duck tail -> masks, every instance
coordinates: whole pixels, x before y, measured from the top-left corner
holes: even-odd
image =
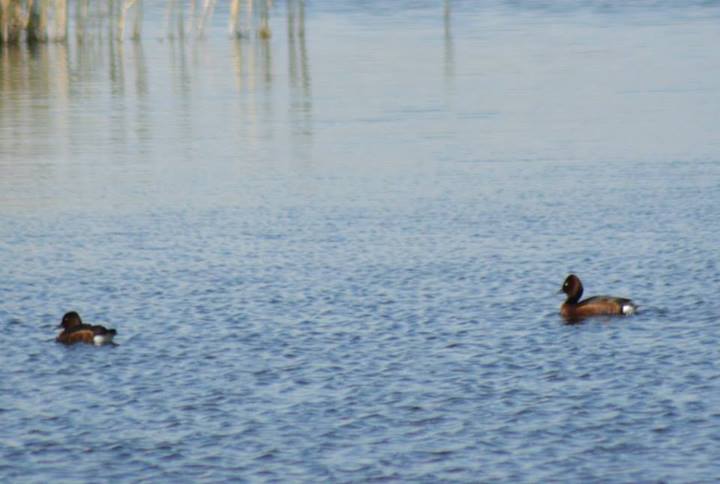
[[[637,310],[637,306],[631,301],[627,301],[622,304],[621,310],[623,315],[630,315],[635,314]]]

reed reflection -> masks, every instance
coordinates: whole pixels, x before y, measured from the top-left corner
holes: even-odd
[[[311,78],[308,51],[306,42],[305,17],[305,0],[288,0],[287,9],[288,70],[289,76],[291,102],[290,113],[299,134],[308,136],[312,135],[312,101]]]
[[[453,37],[452,28],[452,0],[445,0],[444,3],[443,22],[444,28],[444,72],[446,79],[452,79],[455,75],[455,58]]]
[[[87,42],[86,36],[74,43],[37,43],[0,46],[0,128],[5,133],[17,132],[17,136],[2,136],[3,153],[21,159],[49,153],[59,154],[62,147],[74,145],[75,133],[82,133],[84,124],[88,122],[87,114],[76,108],[91,97],[100,95],[107,85],[113,101],[110,111],[115,118],[110,125],[112,130],[123,129],[123,112],[131,110],[140,114],[142,110],[136,105],[149,94],[148,68],[142,43],[138,42],[126,44],[108,38],[105,42]],[[148,123],[139,123],[137,118],[131,125],[147,127]],[[107,78],[107,84],[97,81],[103,78]]]
[[[35,44],[0,47],[0,132],[5,133],[0,140],[3,157],[36,157],[49,150],[49,134],[58,131],[67,132],[67,120],[63,117],[50,115],[49,103],[43,100],[53,98],[53,108],[57,107],[61,112],[69,103],[72,95],[71,82],[73,70],[67,46],[63,44]],[[64,145],[58,144],[57,149],[62,150]]]
[[[273,44],[269,35],[269,3],[264,2],[253,12],[251,2],[245,2],[243,6],[238,2],[230,8],[238,10],[239,14],[233,13],[230,30],[234,38],[232,45],[232,59],[237,90],[242,95],[237,101],[244,120],[243,129],[248,131],[250,141],[257,139],[260,127],[259,114],[266,120],[274,116],[273,111],[278,107],[273,104],[280,86],[273,82],[275,76],[274,65]],[[287,111],[292,128],[290,133],[294,146],[306,145],[312,132],[312,97],[310,67],[305,31],[305,2],[301,0],[290,0],[287,4],[287,19],[288,101]],[[262,123],[262,129],[270,137],[276,123]],[[252,31],[252,24],[260,25],[256,32]],[[250,18],[251,14],[257,16],[259,21],[255,22]],[[302,158],[307,154],[298,153]]]
[[[159,11],[168,17],[155,20],[155,26],[169,31],[154,39],[129,39],[142,19],[142,2],[135,3],[123,13],[128,2],[117,0],[102,4],[86,0],[73,2],[71,38],[69,42],[0,44],[0,126],[6,134],[0,140],[4,153],[20,159],[45,155],[51,159],[63,158],[62,150],[86,152],[101,146],[110,147],[101,155],[112,157],[112,152],[130,155],[149,147],[158,134],[189,144],[208,128],[208,104],[203,97],[213,89],[223,89],[223,83],[234,81],[239,96],[232,96],[232,86],[222,107],[232,106],[221,126],[235,131],[243,143],[259,143],[270,137],[286,137],[292,146],[310,146],[313,129],[313,106],[310,62],[306,34],[306,6],[304,0],[289,0],[286,6],[286,35],[288,84],[277,83],[278,76],[285,73],[274,64],[285,57],[285,52],[275,52],[283,43],[272,41],[270,27],[271,3],[267,1],[238,0],[232,40],[227,44],[198,40],[196,34],[203,19],[205,5],[200,3],[189,9],[186,2],[170,1]],[[127,40],[121,40],[116,19],[126,17]],[[289,129],[278,131],[277,118],[287,118]],[[38,99],[46,100],[47,109],[38,109]],[[42,132],[36,140],[23,131]],[[172,88],[172,95],[166,94],[164,85]],[[217,57],[219,62],[209,62],[210,57]]]

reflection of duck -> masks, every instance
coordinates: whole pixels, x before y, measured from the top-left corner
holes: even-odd
[[[57,336],[56,341],[68,345],[80,342],[91,344],[99,345],[111,343],[113,338],[116,334],[116,329],[109,329],[99,325],[93,325],[83,324],[78,312],[72,311],[64,315],[61,323],[58,327],[63,328],[63,331]]]
[[[580,301],[583,291],[583,287],[579,278],[575,274],[570,274],[565,280],[563,285],[561,291],[567,294],[567,299],[561,306],[560,312],[562,317],[569,321],[576,321],[586,317],[602,315],[628,315],[633,314],[636,310],[636,306],[630,299],[606,296],[596,296]]]

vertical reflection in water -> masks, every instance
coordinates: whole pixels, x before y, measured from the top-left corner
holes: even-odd
[[[133,54],[135,71],[137,74],[135,85],[138,97],[143,97],[147,95],[148,91],[147,66],[144,53],[143,44],[140,42],[133,42]]]
[[[242,129],[247,143],[252,144],[274,136],[275,123],[266,121],[274,119],[274,100],[277,96],[278,86],[273,86],[274,72],[273,41],[270,35],[269,22],[270,2],[265,1],[257,2],[255,14],[259,20],[260,26],[256,35],[251,35],[253,8],[253,0],[245,0],[244,5],[240,1],[236,6],[240,15],[244,15],[245,19],[237,19],[232,28],[234,32],[231,56],[235,83],[238,91],[243,94],[236,99],[239,104],[238,111],[243,117]],[[295,47],[293,35],[291,56],[296,56],[298,51]],[[292,60],[290,68],[294,69],[298,62]],[[298,73],[291,73],[291,79],[298,79]]]
[[[77,38],[74,51],[75,63],[74,68],[77,72],[77,76],[78,80],[89,79],[104,63],[104,57],[102,52],[103,46],[98,42],[92,42],[88,41],[90,34],[89,32],[85,32],[82,37]],[[77,86],[82,85],[79,83],[73,83]]]
[[[0,131],[3,135],[0,139],[0,152],[4,162],[22,163],[24,157],[32,158],[43,155],[52,143],[53,152],[63,152],[68,139],[60,136],[57,142],[51,140],[55,133],[68,133],[67,119],[63,116],[52,116],[48,106],[63,113],[70,103],[71,89],[70,85],[71,69],[67,45],[63,43],[42,44],[32,43],[0,47]]]
[[[289,64],[288,69],[291,86],[294,87],[297,79],[297,53],[295,47],[295,28],[297,12],[296,11],[296,1],[289,0],[287,3],[287,29],[288,51],[288,60]]]
[[[273,73],[273,66],[272,45],[270,37],[265,35],[259,34],[258,36],[259,40],[258,44],[259,48],[259,53],[261,74],[263,93],[263,101],[262,106],[264,113],[264,118],[268,120],[273,118],[273,107],[272,103],[273,99],[272,85]],[[273,135],[274,127],[274,123],[266,123],[271,136]]]
[[[451,0],[445,0],[444,5],[444,73],[447,81],[454,78],[455,70],[455,61],[452,28],[452,7]]]
[[[245,26],[245,31],[250,33],[252,26],[253,4],[253,0],[246,0],[246,12],[245,19],[246,17]]]
[[[175,35],[174,28],[174,23],[176,20],[176,16],[175,12],[176,8],[176,0],[168,0],[165,11],[166,35],[167,39],[173,39]]]
[[[257,111],[254,92],[254,57],[252,51],[248,52],[248,58],[245,59],[243,46],[245,41],[238,37],[236,37],[233,42],[232,59],[237,89],[241,94],[242,105],[239,112],[244,115],[244,123],[241,123],[247,131],[249,141],[257,139],[256,133],[257,123]]]
[[[264,85],[267,92],[271,88],[273,71],[272,66],[272,53],[271,42],[269,37],[260,36],[260,40],[259,42],[262,66]]]
[[[107,41],[109,65],[109,78],[113,95],[122,95],[124,91],[124,68],[122,59],[123,47],[123,42],[116,42],[111,34]]]
[[[128,42],[121,42],[110,36],[100,40],[107,43],[103,49],[97,42],[79,42],[76,46],[75,58],[76,86],[81,86],[86,90],[91,86],[84,82],[95,77],[102,66],[106,66],[108,74],[109,98],[108,112],[110,119],[105,132],[113,141],[112,145],[115,150],[123,151],[132,147],[137,147],[148,141],[151,124],[148,118],[148,107],[146,102],[149,92],[148,70],[142,43],[138,41]],[[71,120],[78,125],[71,130],[77,138],[77,150],[83,145],[83,130],[76,128],[83,124],[84,114],[78,111],[72,111]],[[84,91],[74,93],[79,99],[84,99],[91,91]]]
[[[2,139],[0,145],[2,149],[1,167],[10,162],[10,155],[18,152],[18,144],[22,137],[18,135],[17,130],[20,126],[22,113],[20,109],[20,103],[11,101],[15,96],[19,96],[28,86],[22,86],[29,82],[28,69],[29,71],[28,50],[25,45],[12,46],[6,44],[0,46],[0,88],[2,88],[2,96],[0,96],[0,132]]]
[[[271,35],[271,32],[269,24],[269,13],[271,6],[271,0],[266,0],[266,2],[260,2],[260,27],[258,31],[258,35],[262,38],[269,39]]]
[[[185,39],[185,31],[186,31],[185,27],[184,8],[179,8],[176,17],[176,24],[178,37],[182,40]]]
[[[133,61],[132,71],[136,74],[135,85],[136,100],[134,130],[137,141],[142,151],[148,150],[148,143],[153,139],[152,132],[152,123],[150,117],[150,109],[147,100],[149,89],[148,83],[147,66],[142,43],[138,41],[132,41]]]
[[[9,209],[30,204],[40,207],[48,203],[48,193],[58,188],[51,181],[57,168],[52,162],[54,157],[66,158],[70,148],[70,134],[72,126],[66,115],[71,103],[70,79],[72,71],[67,45],[63,43],[36,44],[0,47],[0,149],[0,208]]]
[[[136,155],[147,150],[165,149],[152,141],[161,133],[182,143],[193,138],[193,121],[197,106],[193,104],[192,77],[203,68],[192,64],[191,49],[197,49],[197,58],[202,59],[207,44],[171,39],[162,44],[118,41],[116,26],[107,20],[108,15],[122,7],[122,2],[114,0],[102,5],[88,0],[78,0],[74,15],[84,23],[77,27],[72,43],[23,45],[0,48],[0,153],[4,164],[12,163],[19,177],[44,163],[46,173],[53,170],[69,177],[77,175],[87,161],[113,160],[113,164],[148,159]],[[274,99],[283,98],[282,86],[273,85],[274,72],[273,39],[258,35],[232,40],[231,59],[238,90],[246,94],[236,98],[243,140],[259,144],[272,137],[279,124],[271,121],[276,118]],[[305,26],[305,1],[291,0],[287,42],[290,73],[287,112],[291,127],[276,134],[288,138],[290,149],[308,149],[311,145],[313,111],[310,68]],[[155,100],[151,95],[151,80],[158,64],[146,62],[146,53],[152,57],[162,45],[169,46],[171,70],[170,80],[178,90],[170,97],[175,109],[172,132],[165,132],[171,127],[156,123]],[[181,11],[177,3],[169,21],[183,33]],[[268,2],[257,3],[256,16],[269,20]],[[187,142],[188,149],[177,152],[193,156],[193,143]],[[250,11],[253,2],[246,0],[241,12]],[[297,153],[301,158],[308,158],[307,153]]]
[[[174,39],[176,35],[182,40],[185,36],[184,11],[183,5],[177,6],[177,0],[169,0],[166,8],[167,38],[170,39]],[[194,7],[190,12],[191,22],[190,29],[192,29],[192,20],[194,17]]]
[[[112,142],[111,147],[115,150],[119,150],[123,147],[128,146],[128,142],[127,127],[128,123],[126,115],[125,96],[126,91],[125,86],[124,41],[117,42],[111,34],[107,39],[108,45],[109,69],[109,77],[111,89],[110,110],[110,117],[111,121],[108,127]]]
[[[75,11],[75,33],[76,41],[81,42],[85,39],[86,35],[87,26],[86,21],[88,17],[89,11],[89,0],[78,0],[76,4]]]
[[[257,141],[258,119],[258,107],[257,100],[261,95],[263,115],[267,120],[272,118],[272,101],[273,97],[272,88],[273,67],[272,48],[271,39],[259,36],[255,39],[237,36],[232,42],[232,62],[237,90],[243,94],[239,99],[242,104],[240,111],[244,116],[244,128],[247,133],[247,140],[251,142]],[[265,123],[264,127],[272,132],[273,123]]]
[[[235,81],[238,92],[242,92],[245,84],[245,71],[243,67],[243,54],[242,41],[237,37],[232,43],[232,52],[231,56]]]
[[[238,23],[240,8],[240,0],[232,0],[230,7],[229,30],[230,37],[236,37],[238,34]]]
[[[204,0],[202,7],[201,15],[200,19],[196,23],[196,35],[199,37],[203,37],[205,34],[205,29],[209,22],[212,17],[214,11],[215,5],[215,0]]]
[[[291,103],[290,112],[294,127],[294,134],[298,134],[305,138],[302,145],[310,145],[312,133],[312,103],[311,80],[305,32],[305,5],[304,0],[289,0],[287,6],[287,26],[289,74]]]
[[[192,159],[194,155],[193,151],[192,100],[192,85],[191,66],[188,61],[188,43],[182,37],[177,39],[171,39],[169,43],[170,63],[171,72],[170,79],[174,83],[173,98],[178,105],[178,112],[174,112],[174,118],[178,131],[177,138],[179,142],[188,144],[188,149],[177,150],[177,156],[182,157],[184,161]]]
[[[54,82],[53,95],[55,102],[53,107],[55,111],[66,113],[70,111],[71,103],[71,67],[67,45],[64,41],[63,43],[56,43],[52,48],[47,50],[51,57],[49,64],[54,64],[54,66],[48,69],[48,75],[50,82]],[[63,152],[69,154],[71,147],[68,141],[71,139],[72,127],[70,121],[66,119],[56,119],[59,118],[66,118],[66,116],[52,116],[56,131],[60,142],[55,144],[62,147]],[[52,57],[55,57],[56,61],[52,62]]]

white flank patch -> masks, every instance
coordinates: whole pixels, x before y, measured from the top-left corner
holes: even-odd
[[[97,345],[103,345],[101,344],[111,343],[113,338],[113,335],[109,334],[104,334],[106,335],[95,335],[93,339],[94,344]]]
[[[630,315],[635,313],[636,307],[632,304],[624,304],[622,307],[622,313],[625,315]]]

